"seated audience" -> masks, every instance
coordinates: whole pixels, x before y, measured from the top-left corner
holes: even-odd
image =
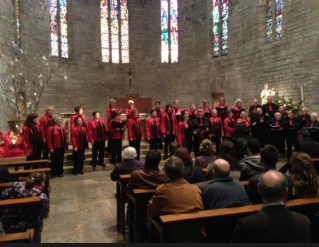
[[[42,230],[42,226],[43,218],[48,216],[50,206],[48,197],[44,194],[42,192],[45,176],[43,173],[37,173],[32,173],[27,181],[25,187],[22,183],[18,182],[13,183],[12,187],[3,191],[1,196],[1,200],[16,199],[31,197],[41,197],[40,218],[40,230]],[[4,232],[9,233],[23,231],[32,228],[33,224],[32,215],[32,208],[30,209],[24,206],[19,207],[7,209],[2,214],[2,221]]]
[[[146,156],[145,165],[144,169],[138,170],[136,170],[132,172],[130,180],[128,184],[128,191],[131,192],[135,189],[155,189],[160,185],[169,181],[169,179],[166,174],[162,171],[160,171],[158,167],[160,163],[161,159],[161,154],[162,153],[152,150],[148,152]]]
[[[0,166],[0,183],[7,183],[12,182],[12,179],[7,167],[3,166]]]
[[[171,143],[168,148],[169,153],[169,157],[172,157],[175,153],[178,148],[180,148],[180,146],[177,141],[175,141]]]
[[[260,153],[261,159],[261,164],[263,168],[263,173],[267,172],[271,170],[276,170],[276,166],[279,158],[279,152],[274,146],[270,146],[268,145],[263,148]],[[258,184],[260,177],[264,174],[262,173],[251,178],[249,181],[247,192],[250,200],[253,204],[262,204],[262,199],[259,193],[258,192]],[[293,187],[293,183],[290,177],[286,175],[284,175],[287,181],[288,185],[288,194],[287,199],[292,201],[293,197],[293,193],[292,195]]]
[[[204,169],[202,168],[207,168],[208,164],[216,160],[216,156],[213,154],[216,153],[215,146],[210,140],[206,139],[201,144],[199,150],[200,156],[197,157],[195,161],[195,166]]]
[[[2,226],[1,219],[0,222],[0,235],[6,234],[5,233]]]
[[[233,242],[240,243],[298,243],[311,243],[311,225],[310,221],[306,216],[293,212],[289,211],[285,204],[288,190],[287,185],[288,187],[287,181],[283,174],[274,170],[272,170],[262,175],[259,180],[258,189],[261,195],[264,204],[259,213],[240,219],[237,224],[233,238]]]
[[[304,198],[318,198],[319,194],[319,179],[316,172],[310,156],[305,153],[294,153],[291,159],[291,167],[292,167],[290,176],[293,182],[294,186],[294,190],[293,192],[295,199]]]
[[[123,160],[120,164],[116,164],[114,168],[114,169],[110,175],[112,181],[119,181],[120,179],[120,175],[129,174],[130,174],[135,170],[143,169],[144,167],[144,162],[137,160],[136,161],[137,155],[137,153],[135,148],[132,147],[128,147],[124,149],[122,154]]]
[[[191,185],[184,179],[182,177],[184,169],[184,162],[179,158],[174,156],[165,162],[165,172],[170,180],[168,183],[160,185],[157,189],[152,199],[148,205],[148,214],[150,217],[154,217],[165,214],[178,214],[199,212],[204,210],[201,192],[195,185]],[[185,224],[185,226],[178,229],[182,236],[180,236],[185,242],[185,238],[190,239],[198,239],[198,237],[202,237],[204,235],[204,231],[202,227],[197,226],[192,221],[189,225]],[[178,234],[174,234],[175,237],[178,238]],[[187,234],[184,234],[186,230]]]
[[[234,145],[235,149],[236,156],[239,161],[243,159],[247,153],[247,143],[250,138],[249,131],[247,127],[244,123],[239,123],[235,125],[234,137],[232,141]]]
[[[201,168],[193,166],[193,161],[190,155],[190,154],[186,148],[180,148],[178,149],[177,149],[174,155],[182,160],[184,164],[184,170],[183,175],[182,177],[187,181],[192,184],[198,183],[203,181],[204,179],[205,174],[202,170]]]
[[[230,177],[230,172],[231,168],[229,163],[226,161],[221,159],[217,159],[213,164],[212,172],[214,180],[207,185],[203,191],[203,199],[205,210],[243,206],[249,205],[251,204],[246,193],[244,186],[239,182]]]
[[[263,168],[260,162],[260,150],[261,146],[260,142],[256,139],[252,138],[254,139],[250,139],[247,143],[247,151],[248,155],[244,159],[240,161],[240,164],[242,168],[241,172],[240,181],[247,181],[251,178],[263,172]]]
[[[223,143],[222,141],[220,148],[218,158],[226,160],[230,165],[231,169],[230,176],[231,177],[235,180],[239,180],[240,175],[241,167],[237,159],[234,145],[232,142],[228,141],[224,141]],[[207,167],[206,180],[208,180],[212,179],[212,167],[213,163],[212,163]]]

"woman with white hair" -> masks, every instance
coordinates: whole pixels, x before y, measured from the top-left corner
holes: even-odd
[[[127,116],[127,120],[131,119],[132,117],[132,113],[131,115],[133,109],[137,110],[138,109],[134,106],[135,102],[133,100],[129,100],[128,102],[128,106],[125,110],[126,116]]]
[[[240,116],[241,112],[245,111],[245,106],[244,108],[243,103],[241,99],[237,99],[235,102],[235,105],[232,109],[233,114],[234,112],[234,119],[235,121],[240,118]]]
[[[246,127],[250,127],[251,124],[249,119],[247,118],[247,114],[245,111],[241,112],[240,117],[240,118],[236,120],[236,123],[240,123],[244,122],[246,125]]]
[[[46,108],[45,115],[42,116],[39,121],[40,127],[42,133],[41,133],[43,138],[43,142],[46,144],[47,139],[47,135],[46,137],[48,126],[49,128],[52,124],[51,120],[54,114],[55,110],[56,109],[52,106],[49,106]],[[44,148],[43,153],[43,159],[48,159],[49,151],[47,148]]]
[[[113,182],[114,181],[119,181],[120,177],[120,175],[129,174],[130,174],[135,170],[143,169],[144,167],[144,162],[137,160],[136,161],[137,155],[136,148],[132,147],[128,147],[123,150],[122,155],[123,161],[120,163],[116,164],[114,169],[110,176]]]
[[[61,177],[63,177],[63,167],[65,150],[68,148],[66,128],[62,125],[62,118],[58,116],[54,116],[52,119],[54,125],[49,127],[47,133],[48,140],[47,141],[47,145],[51,155],[51,178],[56,178],[56,176]]]

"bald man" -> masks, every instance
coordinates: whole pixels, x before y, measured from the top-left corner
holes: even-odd
[[[310,115],[308,113],[308,109],[305,107],[304,106],[301,110],[300,115],[297,117],[298,121],[302,127],[306,127],[307,123],[310,122]]]
[[[263,112],[264,116],[268,114],[267,113],[275,111],[279,111],[279,109],[278,105],[274,104],[273,101],[273,96],[269,96],[267,97],[267,101],[268,103],[264,105],[263,106]]]
[[[316,113],[312,113],[310,116],[310,121],[307,122],[306,126],[305,126],[307,130],[308,130],[310,134],[310,138],[318,143],[319,143],[319,134],[318,127],[319,129],[318,114]]]
[[[203,191],[203,199],[205,210],[234,207],[241,206],[250,205],[251,203],[249,200],[244,187],[241,183],[233,180],[230,176],[230,164],[226,161],[222,159],[217,159],[213,164],[212,173],[213,181],[208,184]]]
[[[262,197],[264,204],[259,213],[239,220],[237,224],[233,238],[233,242],[237,243],[241,242],[246,243],[311,243],[311,225],[310,221],[306,216],[293,212],[289,211],[285,204],[288,190],[286,178],[279,171],[272,170],[262,175],[258,185],[258,190]]]

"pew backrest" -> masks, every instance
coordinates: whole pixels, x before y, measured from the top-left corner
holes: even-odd
[[[36,165],[43,168],[48,167],[49,161],[50,160],[39,160],[35,161],[30,161],[14,162],[10,162],[0,163],[0,166],[12,167],[16,168],[23,167],[30,167],[34,165]]]

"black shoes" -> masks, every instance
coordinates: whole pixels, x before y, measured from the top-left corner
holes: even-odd
[[[78,173],[81,175],[84,175],[84,172],[82,171]]]
[[[58,175],[58,177],[62,177],[61,178],[65,176],[63,174],[59,174],[61,175]]]

